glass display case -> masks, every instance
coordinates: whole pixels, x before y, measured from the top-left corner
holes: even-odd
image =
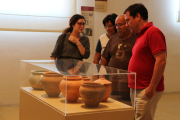
[[[130,90],[128,87],[128,83],[135,86],[134,87],[136,90],[136,74],[125,70],[89,63],[77,60],[67,59],[62,60],[21,60],[21,68],[20,72],[21,76],[20,91],[20,114],[19,119],[22,120],[51,120],[49,119],[58,120],[77,120],[81,119],[92,120],[101,120],[99,119],[108,120],[112,119],[117,120],[121,119],[128,120],[133,120],[135,111],[132,105],[130,98]]]

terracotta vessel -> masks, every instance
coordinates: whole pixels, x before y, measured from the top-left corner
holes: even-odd
[[[91,77],[83,76],[82,77],[82,83],[92,82],[90,78]],[[81,97],[81,96],[80,95],[80,97]]]
[[[41,82],[41,78],[43,77],[43,73],[48,71],[44,70],[33,70],[32,72],[31,70],[31,75],[29,77],[29,83],[32,88],[36,90],[43,90],[43,88]]]
[[[104,85],[102,83],[98,83],[92,82],[90,83],[82,83],[82,84],[79,90],[81,96],[84,103],[85,103],[86,107],[93,108],[98,107],[105,94],[106,91]]]
[[[61,91],[62,91],[63,96],[68,99],[66,100],[69,102],[76,102],[80,96],[79,92],[79,88],[81,85],[82,81],[82,77],[80,76],[64,76],[62,81],[61,82],[59,86]]]
[[[109,97],[112,91],[112,87],[111,83],[113,83],[104,78],[101,78],[93,82],[99,83],[103,83],[106,90],[106,92],[102,100],[102,102],[108,101],[107,100]]]
[[[49,97],[58,97],[61,91],[60,92],[59,85],[63,78],[63,76],[57,73],[53,72],[46,72],[42,75],[44,75],[42,78],[41,82],[43,87],[45,91]]]
[[[82,83],[88,82],[92,82],[90,78],[91,77],[83,76],[82,77],[82,81],[83,79]]]
[[[130,88],[128,86],[128,80],[127,75],[112,75],[110,78],[111,83],[112,81],[112,94],[120,95],[122,99],[126,100],[130,100]]]

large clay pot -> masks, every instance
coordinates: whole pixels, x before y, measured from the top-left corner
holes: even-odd
[[[79,92],[79,88],[81,85],[82,81],[82,77],[80,76],[64,76],[62,81],[61,82],[59,86],[61,91],[62,91],[63,96],[68,99],[66,100],[69,102],[76,102],[80,96]],[[67,88],[67,92],[66,90]]]
[[[102,102],[108,101],[107,100],[109,97],[112,91],[112,87],[111,83],[113,83],[109,81],[104,78],[101,78],[93,82],[99,83],[103,83],[106,90],[106,92],[102,100]]]
[[[112,92],[113,94],[120,95],[122,99],[126,100],[130,100],[130,88],[128,86],[128,79],[126,74],[122,75],[115,75],[111,76],[110,81],[111,79],[112,85]]]
[[[98,107],[99,103],[100,103],[104,96],[106,91],[104,85],[102,83],[98,83],[92,82],[90,83],[82,83],[82,84],[79,90],[81,96],[84,103],[85,103],[86,107],[93,108]]]
[[[60,92],[59,85],[63,78],[63,76],[57,73],[53,72],[46,72],[42,75],[44,75],[42,78],[41,82],[43,87],[45,91],[49,97],[58,97],[61,91]]]
[[[44,70],[33,70],[32,72],[31,70],[31,75],[29,77],[29,83],[32,88],[36,90],[43,90],[43,88],[41,82],[41,78],[43,77],[43,73],[48,71]]]
[[[92,82],[90,78],[91,77],[83,76],[82,77],[83,83],[90,82]]]

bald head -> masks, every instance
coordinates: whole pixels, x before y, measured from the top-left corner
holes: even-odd
[[[115,21],[119,21],[119,22],[123,23],[127,22],[125,20],[125,16],[123,15],[119,15],[116,19]]]
[[[122,38],[126,38],[131,32],[129,28],[129,27],[126,26],[125,16],[124,15],[120,15],[116,18],[115,22],[117,31],[118,32],[120,37]]]

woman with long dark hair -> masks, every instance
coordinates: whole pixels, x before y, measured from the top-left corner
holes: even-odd
[[[85,18],[82,16],[78,14],[76,14],[72,16],[69,22],[69,27],[65,29],[61,35],[59,37],[57,41],[54,49],[50,57],[51,57],[52,60],[61,59],[72,59],[81,60],[89,58],[90,54],[90,46],[88,37],[85,36],[81,34],[84,28],[85,22]]]

